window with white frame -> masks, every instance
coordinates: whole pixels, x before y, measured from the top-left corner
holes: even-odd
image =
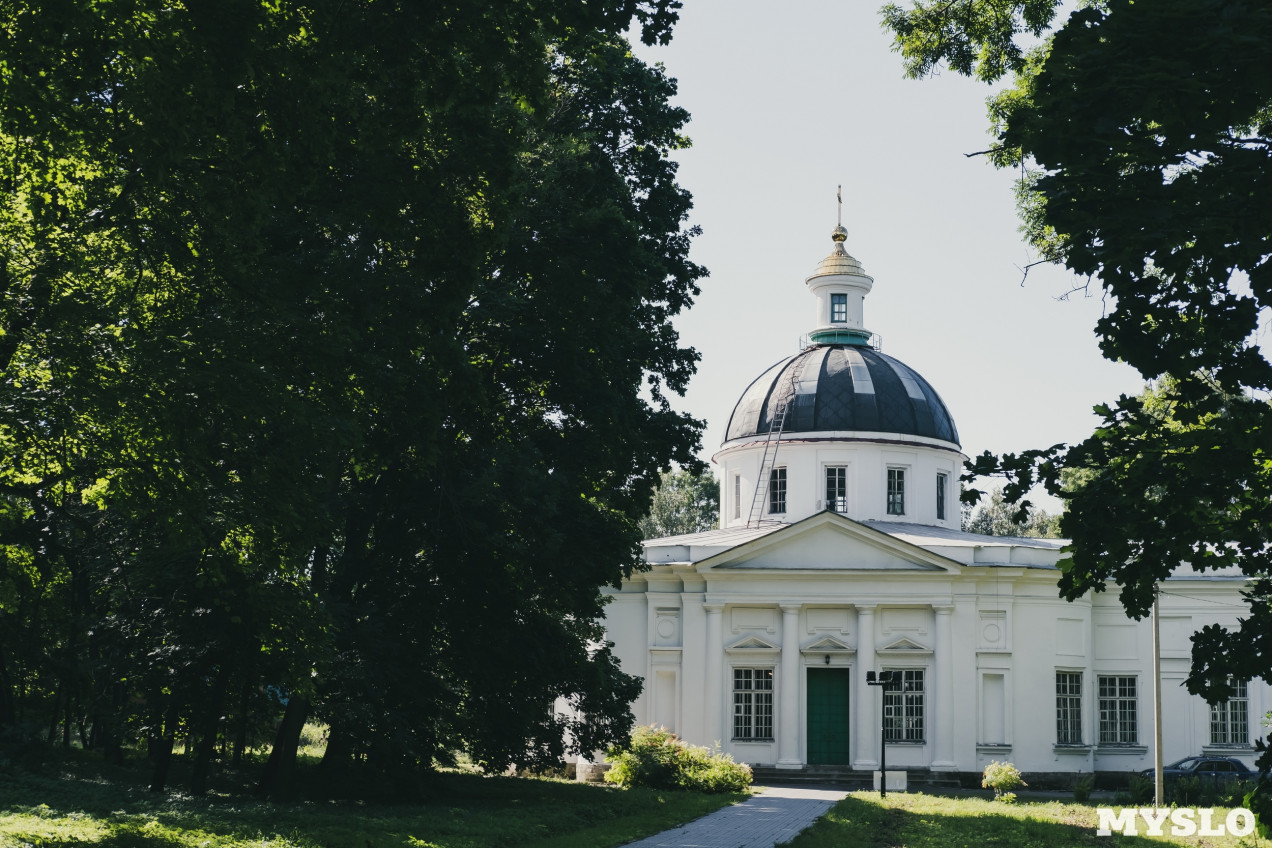
[[[765,741],[773,739],[773,668],[733,668],[733,739],[747,741]]]
[[[825,504],[827,509],[839,513],[847,512],[846,483],[846,466],[827,466],[825,470]]]
[[[733,519],[740,519],[741,515],[742,501],[742,486],[740,473],[733,474]]]
[[[1081,705],[1082,677],[1081,672],[1056,671],[1057,745],[1082,745]]]
[[[946,516],[946,496],[948,480],[948,474],[938,472],[936,476],[936,516],[938,520],[945,520]]]
[[[884,687],[884,735],[886,740],[892,742],[924,742],[924,669],[903,669],[894,671],[900,678],[900,686],[892,685]]]
[[[905,515],[905,468],[888,468],[887,473],[887,515]]]
[[[787,471],[785,467],[772,468],[770,473],[769,490],[769,513],[786,513]]]
[[[1224,703],[1212,705],[1210,709],[1210,744],[1215,745],[1245,746],[1249,744],[1248,696],[1247,682],[1243,681],[1231,681],[1234,692]]]
[[[1101,675],[1098,680],[1099,718],[1099,744],[1104,745],[1132,745],[1137,743],[1137,680],[1135,676]]]
[[[847,295],[840,293],[836,294],[832,293],[830,302],[831,310],[831,314],[830,319],[832,323],[847,323]]]

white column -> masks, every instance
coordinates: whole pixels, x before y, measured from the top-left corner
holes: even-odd
[[[866,672],[875,670],[875,646],[874,605],[858,605],[857,640],[855,695],[854,700],[856,706],[855,743],[856,756],[853,762],[853,769],[872,771],[879,769],[878,744],[880,729],[875,705],[879,697],[879,687],[867,685]]]
[[[710,746],[718,741],[722,747],[729,741],[724,737],[723,722],[723,622],[722,615],[723,605],[703,603],[703,607],[706,613],[706,657],[703,702],[706,737],[703,744]]]
[[[803,764],[799,754],[799,692],[801,667],[799,645],[798,616],[801,608],[799,604],[781,604],[783,618],[780,675],[780,705],[778,737],[778,759],[776,764],[777,768],[800,768]]]
[[[927,714],[935,717],[935,734],[934,757],[930,767],[935,771],[957,771],[957,766],[953,760],[953,719],[955,710],[953,700],[952,614],[954,607],[950,605],[933,606],[936,619],[936,632],[934,656],[934,676],[933,699]]]

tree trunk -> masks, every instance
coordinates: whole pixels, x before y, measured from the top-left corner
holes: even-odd
[[[13,726],[17,723],[15,704],[14,683],[10,675],[7,657],[2,643],[0,643],[0,729]]]
[[[256,790],[257,795],[273,801],[292,800],[296,794],[295,780],[296,758],[299,741],[309,710],[309,700],[293,693],[289,700],[272,749],[263,774]]]
[[[247,738],[249,719],[249,705],[251,689],[251,682],[250,678],[245,678],[242,686],[236,718],[237,722],[233,754],[233,763],[236,767],[242,764],[247,742]]]
[[[195,750],[195,760],[192,772],[190,785],[191,793],[197,796],[206,793],[225,697],[225,691],[229,673],[229,665],[223,663],[213,684],[213,689],[208,700],[208,707],[205,711],[200,722],[198,739]]]
[[[153,792],[165,792],[170,768],[176,730],[179,720],[179,715],[175,704],[171,704],[164,720],[163,734],[153,752],[154,760],[154,766],[151,783],[149,789]]]

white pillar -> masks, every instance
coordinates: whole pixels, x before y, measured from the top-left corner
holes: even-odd
[[[723,723],[723,624],[722,615],[723,605],[703,603],[703,607],[706,613],[706,658],[703,701],[705,718],[706,745],[710,746],[718,742],[723,747],[727,741],[724,736]]]
[[[855,745],[856,757],[853,762],[853,769],[872,771],[879,769],[878,748],[880,729],[875,705],[879,697],[879,687],[867,685],[866,672],[875,670],[875,646],[874,605],[857,605],[857,652],[856,657],[857,669],[854,701],[856,706]]]
[[[957,766],[953,760],[953,720],[955,711],[953,701],[952,614],[954,607],[950,605],[933,605],[936,618],[936,632],[934,658],[934,686],[933,701],[927,714],[936,716],[934,756],[931,766],[933,771],[957,771]]]
[[[800,604],[781,604],[783,617],[780,676],[780,705],[778,739],[778,759],[776,764],[777,768],[801,768],[803,763],[799,755],[799,707],[800,661],[798,619]]]

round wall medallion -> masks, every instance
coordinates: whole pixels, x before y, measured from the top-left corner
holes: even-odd
[[[987,624],[983,630],[983,637],[986,643],[994,643],[998,642],[1001,636],[1001,631],[998,625],[994,624]]]
[[[675,633],[676,629],[675,622],[669,619],[664,618],[657,623],[656,630],[657,634],[663,638],[671,638]]]

